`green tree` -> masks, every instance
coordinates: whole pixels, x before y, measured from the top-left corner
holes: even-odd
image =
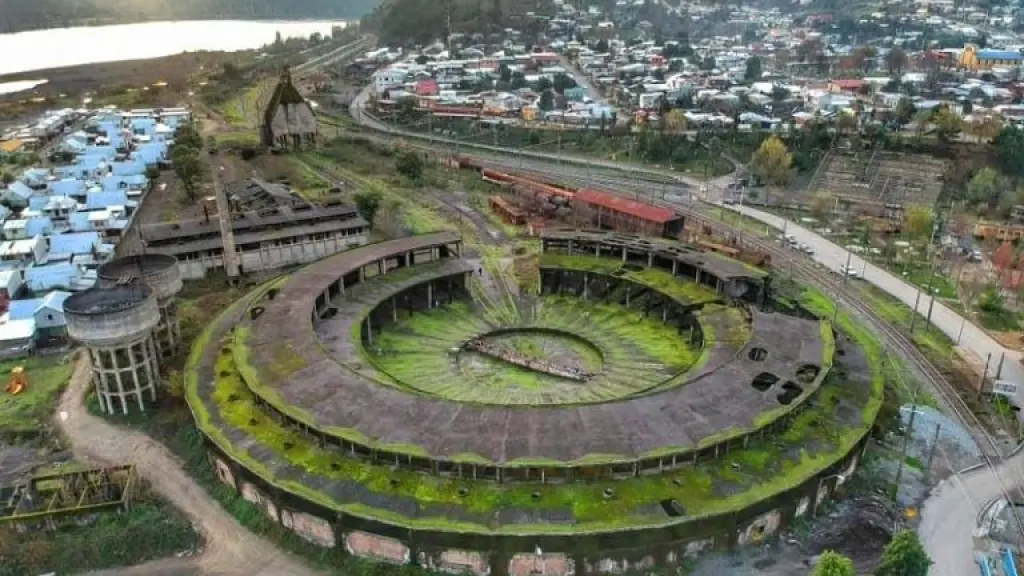
[[[6,187],[14,182],[16,178],[13,173],[6,171],[0,175],[0,180]]]
[[[373,229],[374,219],[380,207],[381,201],[381,194],[375,191],[357,193],[354,197],[354,202],[359,213],[370,225]]]
[[[174,140],[175,144],[197,149],[201,149],[203,145],[203,141],[197,125],[193,122],[189,122],[179,126],[176,132]]]
[[[747,81],[754,81],[759,80],[762,76],[763,70],[761,58],[757,56],[751,56],[746,62],[746,67],[744,77]]]
[[[967,186],[968,200],[973,205],[983,204],[989,206],[993,206],[997,205],[1000,194],[1005,186],[1002,176],[999,171],[991,167],[984,167],[973,175]]]
[[[934,115],[932,121],[936,127],[936,134],[940,141],[947,142],[962,130],[963,126],[963,120],[959,115],[950,110],[948,106],[943,106]]]
[[[407,151],[398,155],[396,159],[396,168],[398,172],[414,180],[419,178],[422,174],[424,167],[424,162],[422,157],[414,151]]]
[[[204,173],[204,166],[197,149],[189,146],[176,144],[172,150],[171,157],[174,171],[180,180],[183,188],[189,201],[195,201]]]
[[[547,112],[553,110],[554,106],[554,93],[550,90],[546,90],[542,92],[538,102],[538,107],[543,111]]]
[[[880,565],[875,572],[875,576],[926,576],[932,562],[923,548],[916,533],[910,530],[903,530],[895,536],[889,544],[884,549]]]
[[[751,167],[755,175],[762,181],[769,184],[778,186],[786,184],[792,176],[792,157],[785,145],[777,136],[771,136],[765,140],[753,154],[751,161]]]
[[[1024,177],[1024,130],[1012,125],[1003,127],[999,133],[992,141],[1001,170],[1006,174],[1018,178]]]
[[[833,551],[828,550],[821,555],[818,563],[813,571],[812,576],[857,576],[855,568],[851,559]]]
[[[934,213],[930,208],[922,206],[914,206],[908,211],[907,218],[906,231],[915,239],[922,242],[926,242],[930,241],[933,230],[934,220]]]

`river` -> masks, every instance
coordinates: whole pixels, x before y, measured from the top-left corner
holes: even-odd
[[[58,28],[0,35],[0,76],[53,68],[118,61],[157,58],[189,51],[235,51],[259,48],[274,41],[277,31],[284,37],[307,37],[316,32],[327,35],[331,32],[332,26],[344,25],[343,21],[193,21],[159,22],[91,27]],[[6,84],[0,83],[0,93],[4,93]],[[14,91],[8,86],[7,92]]]

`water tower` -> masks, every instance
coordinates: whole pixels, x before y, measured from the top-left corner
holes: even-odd
[[[159,377],[159,357],[153,332],[160,322],[160,311],[154,291],[144,284],[128,284],[105,289],[92,289],[69,296],[63,304],[69,337],[87,347],[92,360],[93,382],[102,409],[111,415],[120,408],[123,413],[128,414],[130,404],[136,403],[140,411],[144,411],[146,401],[155,401]]]
[[[157,347],[163,357],[171,356],[176,353],[180,344],[180,326],[177,311],[176,297],[182,288],[183,283],[177,260],[174,256],[156,253],[144,253],[118,258],[102,264],[97,270],[98,285],[102,288],[133,284],[142,284],[147,286],[154,292],[160,312],[160,322],[156,329]]]

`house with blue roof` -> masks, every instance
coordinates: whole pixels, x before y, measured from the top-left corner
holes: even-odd
[[[54,232],[54,226],[53,222],[49,217],[43,216],[33,216],[25,220],[25,233],[27,237],[44,236],[44,237]]]
[[[123,192],[130,198],[134,198],[140,196],[145,191],[149,184],[148,178],[143,174],[135,174],[133,175],[113,175],[105,177],[102,184],[104,192]]]
[[[35,195],[35,191],[23,182],[19,181],[14,181],[5,189],[0,197],[6,205],[10,206],[16,209],[28,207],[30,198]]]
[[[169,162],[169,146],[164,142],[152,142],[140,144],[131,152],[131,157],[148,166],[154,165],[165,164]]]
[[[94,231],[87,232],[67,233],[50,235],[47,239],[49,251],[49,256],[62,255],[68,255],[68,258],[81,255],[90,255],[100,252],[101,239],[100,234]]]
[[[52,177],[52,175],[50,171],[44,168],[30,168],[23,173],[21,181],[29,187],[33,189],[40,189],[44,187]]]
[[[145,163],[135,159],[130,159],[125,161],[116,161],[109,163],[110,171],[111,174],[121,176],[144,174],[146,170],[146,166]]]
[[[1007,68],[1016,68],[1024,64],[1024,54],[1018,51],[1004,50],[981,49],[975,44],[966,44],[960,54],[958,62],[961,67],[974,71],[987,70],[998,67]]]
[[[25,284],[28,290],[33,293],[43,293],[53,290],[83,291],[95,286],[96,276],[94,271],[89,271],[84,266],[74,263],[56,263],[39,266],[31,266],[25,269]]]
[[[67,327],[63,309],[64,302],[71,294],[67,292],[54,290],[40,298],[9,301],[6,313],[0,315],[0,356],[13,357],[28,355],[36,347],[50,347],[67,345]]]
[[[85,182],[76,178],[67,178],[59,180],[55,180],[48,183],[47,190],[50,195],[74,197],[84,196],[86,187]]]

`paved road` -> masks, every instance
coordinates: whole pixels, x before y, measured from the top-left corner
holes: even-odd
[[[934,325],[955,342],[960,335],[961,346],[972,351],[983,361],[990,355],[992,359],[988,375],[1024,384],[1024,366],[1020,365],[1021,353],[1005,348],[981,329],[937,300],[933,306],[931,319]],[[817,234],[798,225],[779,217],[748,206],[731,205],[727,207],[779,229],[785,228],[786,234],[795,236],[799,242],[809,244],[815,251],[814,258],[834,271],[846,263],[849,252]],[[863,279],[892,295],[911,308],[917,305],[917,312],[923,316],[927,314],[932,299],[926,294],[922,294],[918,300],[918,288],[853,254],[850,258],[851,265],[856,271],[864,270]],[[1020,390],[1017,400],[1018,405],[1024,405],[1024,390]],[[1005,360],[999,372],[1000,359],[1005,354]]]

